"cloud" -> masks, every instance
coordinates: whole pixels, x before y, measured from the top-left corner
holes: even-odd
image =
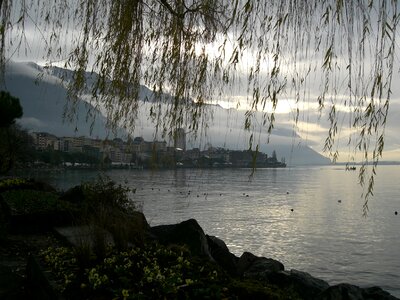
[[[26,117],[28,118],[22,118],[16,122],[18,123],[22,126],[28,128],[34,128],[37,130],[39,130],[47,127],[46,123],[43,122],[36,118],[30,117]]]

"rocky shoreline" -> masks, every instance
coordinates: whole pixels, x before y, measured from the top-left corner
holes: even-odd
[[[289,270],[285,270],[284,265],[280,262],[271,258],[259,257],[249,252],[244,252],[239,258],[230,252],[224,241],[214,236],[206,235],[196,220],[191,219],[180,223],[172,225],[161,225],[150,228],[150,233],[160,242],[166,245],[171,244],[182,244],[187,245],[192,252],[198,255],[214,261],[232,276],[263,281],[276,285],[283,289],[293,289],[302,299],[339,300],[386,299],[390,300],[398,299],[379,287],[375,286],[373,287],[363,288],[347,283],[343,283],[331,286],[324,280],[314,277],[308,273],[293,269]]]
[[[153,227],[147,226],[147,239],[155,241],[166,246],[179,245],[187,247],[191,254],[207,261],[217,264],[231,276],[240,280],[252,280],[274,285],[283,290],[291,290],[299,299],[314,300],[349,300],[376,299],[391,300],[398,299],[377,286],[365,288],[346,283],[330,285],[325,281],[309,274],[295,269],[286,270],[281,262],[271,258],[259,257],[249,252],[244,252],[239,258],[231,253],[224,241],[216,237],[205,234],[196,220],[190,219],[181,223],[170,225],[161,225]],[[31,243],[29,248],[23,241],[19,240],[20,245],[25,244],[26,252],[19,246],[20,251],[9,260],[15,269],[6,267],[5,256],[0,261],[1,272],[0,279],[0,295],[6,299],[30,299],[40,299],[38,298],[24,298],[33,291],[27,290],[27,284],[32,288],[32,284],[27,283],[26,278],[26,273],[32,273],[31,266],[27,265],[27,259],[35,250]],[[60,227],[55,230],[57,234],[50,239],[48,234],[34,236],[36,247],[44,247],[48,243],[54,244],[57,239],[61,245],[64,238],[70,244],[74,245],[74,227],[66,227],[68,231],[62,231]],[[238,299],[245,299],[249,297],[253,299],[271,299],[257,292],[246,290],[246,296]],[[135,218],[145,219],[144,214],[138,213]],[[12,262],[13,258],[19,258],[19,263]],[[50,295],[56,295],[55,291],[51,290]],[[35,284],[35,289],[43,289]],[[21,239],[29,240],[25,235]],[[15,282],[9,285],[11,279]],[[25,274],[21,274],[25,270]]]
[[[211,298],[242,299],[316,299],[327,300],[398,299],[379,287],[360,287],[346,283],[330,285],[325,281],[309,274],[295,269],[286,270],[282,263],[272,258],[260,257],[246,251],[239,257],[230,252],[224,241],[214,236],[207,235],[195,219],[190,219],[177,224],[150,226],[142,212],[127,210],[121,210],[126,190],[109,182],[101,185],[96,185],[89,191],[96,192],[92,197],[93,203],[88,200],[90,195],[80,185],[60,194],[46,184],[14,178],[11,182],[3,181],[0,191],[0,259],[0,299],[71,299],[61,294],[49,283],[45,283],[47,275],[53,272],[40,257],[40,253],[46,248],[63,247],[71,252],[87,249],[81,246],[86,243],[93,248],[88,253],[96,254],[96,233],[99,238],[99,222],[91,225],[88,221],[93,220],[86,215],[83,223],[77,224],[75,220],[82,220],[85,210],[97,218],[102,216],[97,213],[99,203],[107,204],[103,221],[109,222],[108,227],[103,224],[101,236],[104,245],[110,245],[118,255],[136,247],[136,254],[141,253],[143,265],[134,270],[140,272],[155,264],[158,276],[166,280],[159,267],[169,271],[182,268],[179,260],[186,262],[186,285],[178,281],[172,283],[173,293],[159,294],[168,299],[192,299],[194,294],[200,292],[202,296],[195,299]],[[83,298],[80,289],[72,288],[72,294],[83,299],[108,299],[107,296],[89,294]],[[92,263],[97,267],[103,261],[113,261],[108,254],[103,253],[94,261],[88,257],[87,263]],[[156,262],[157,257],[152,254],[167,252],[164,266]],[[221,280],[210,280],[217,269],[221,276]],[[209,283],[214,285],[213,295],[206,288]],[[13,191],[15,199],[11,202],[10,194],[5,194],[4,191]],[[187,255],[183,259],[181,249],[187,249]],[[139,287],[139,293],[144,289],[147,283]],[[86,272],[82,266],[76,265],[72,268],[81,268]],[[113,297],[117,299],[132,299],[125,297]],[[115,206],[109,205],[113,198],[117,202],[112,202]],[[43,296],[32,298],[31,294]],[[35,280],[39,277],[44,279],[39,282]],[[202,274],[203,265],[207,270]],[[151,254],[149,249],[156,249]],[[98,201],[100,196],[104,202]],[[178,252],[170,251],[176,248]],[[142,277],[136,280],[146,280]],[[138,258],[132,257],[133,261]]]

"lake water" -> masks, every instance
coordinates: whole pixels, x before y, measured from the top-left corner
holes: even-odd
[[[280,169],[258,169],[250,181],[251,169],[193,170],[141,171],[117,170],[106,172],[112,179],[137,189],[134,199],[142,209],[151,225],[175,223],[191,218],[195,218],[207,234],[218,236],[225,241],[231,252],[239,256],[244,251],[249,251],[257,255],[273,258],[282,262],[287,270],[292,268],[308,272],[333,284],[344,282],[355,284],[363,287],[378,285],[400,298],[400,191],[399,178],[400,166],[379,166],[374,191],[374,197],[370,199],[368,217],[362,217],[362,207],[364,200],[361,196],[362,190],[358,183],[358,171],[346,172],[342,166],[302,167]],[[82,181],[96,178],[97,172],[81,171],[69,171],[61,173],[36,174],[40,179],[45,179],[63,190]]]

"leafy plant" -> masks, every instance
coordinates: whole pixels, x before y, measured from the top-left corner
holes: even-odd
[[[28,182],[26,179],[22,178],[8,178],[0,180],[0,191],[15,187],[23,186],[27,184]]]
[[[119,210],[125,212],[131,212],[135,210],[133,202],[129,200],[129,195],[130,189],[124,186],[113,181],[109,178],[105,176],[99,176],[97,181],[83,184],[83,190],[85,198],[85,204],[87,209],[95,214],[99,209],[101,207],[112,210]]]
[[[12,214],[20,215],[45,212],[60,211],[65,211],[71,209],[71,205],[69,203],[59,200],[58,195],[54,193],[32,190],[10,190],[2,193],[3,198],[11,210]]]
[[[67,248],[49,248],[41,252],[40,256],[56,277],[60,286],[60,290],[67,299],[76,299],[93,298],[93,295],[101,295],[111,299],[204,299],[243,298],[255,296],[265,299],[298,299],[291,291],[287,292],[276,287],[261,282],[235,279],[230,277],[216,265],[207,260],[202,260],[196,257],[192,257],[185,248],[175,247],[165,247],[158,244],[148,244],[144,247],[130,247],[125,251],[109,250],[105,258],[101,261],[92,260],[90,264],[81,269],[74,255],[73,249]]]
[[[81,204],[81,216],[79,223],[87,225],[91,228],[92,244],[91,250],[98,260],[104,258],[109,241],[108,234],[111,234],[115,245],[119,249],[126,249],[129,244],[142,244],[144,239],[144,226],[136,216],[135,206],[129,196],[131,190],[127,187],[117,184],[109,178],[104,176],[99,176],[96,181],[82,184],[82,189],[83,199]]]
[[[22,106],[21,106],[18,98],[11,96],[8,92],[4,91],[0,91],[0,128],[3,128],[8,127],[14,124],[15,123],[15,119],[20,118],[22,117],[23,113]]]

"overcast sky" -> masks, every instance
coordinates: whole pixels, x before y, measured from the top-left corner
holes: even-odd
[[[256,138],[254,142],[265,143],[269,140],[273,143],[290,143],[308,145],[321,154],[330,125],[328,119],[328,108],[319,113],[316,99],[321,83],[321,72],[317,69],[309,78],[307,100],[297,105],[289,92],[281,96],[276,112],[276,129],[271,137],[266,133],[266,129],[258,125],[262,123],[261,114],[257,115],[253,132]],[[209,137],[202,135],[203,143],[217,143],[211,139],[219,138],[218,144],[224,143],[228,148],[232,148],[236,145],[243,145],[247,143],[249,135],[242,130],[244,125],[244,115],[246,104],[245,86],[238,84],[235,89],[230,89],[225,98],[216,99],[214,104],[219,104],[225,108],[232,108],[227,115],[219,109],[214,110],[213,125]],[[383,160],[400,160],[400,92],[399,59],[395,60],[394,73],[389,115],[387,120],[385,146]],[[7,54],[13,61],[32,61],[41,64],[45,64],[43,48],[44,42],[42,33],[28,19],[25,25],[25,39],[26,43],[18,52],[11,48]],[[349,132],[349,112],[342,110],[339,116],[339,133],[337,138],[341,161],[348,161],[355,145],[355,140],[348,146],[349,135],[353,133]],[[137,131],[143,130],[152,126],[146,116],[138,120]],[[70,28],[69,35],[61,39],[64,49],[68,49],[69,40],[75,31]],[[299,111],[299,120],[296,125],[293,120],[297,107]],[[243,66],[241,77],[246,78],[246,68]],[[241,103],[241,107],[236,111],[237,103]],[[369,65],[370,61],[364,61],[365,65]],[[310,63],[306,61],[304,65]]]

